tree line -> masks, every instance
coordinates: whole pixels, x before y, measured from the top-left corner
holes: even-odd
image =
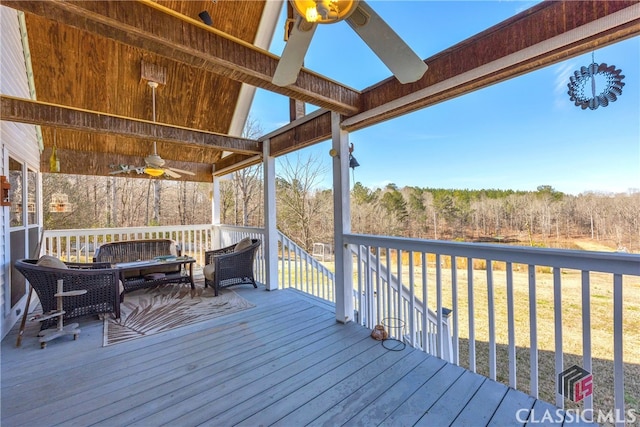
[[[536,191],[443,189],[439,188],[401,187],[389,183],[385,188],[368,188],[358,181],[351,188],[351,203],[352,231],[356,233],[442,240],[515,243],[534,246],[561,246],[577,239],[590,239],[620,250],[640,251],[640,189],[620,194],[587,192],[576,196],[562,193],[547,185],[539,186]],[[181,225],[211,223],[211,184],[154,179],[79,176],[55,174],[43,174],[44,226],[49,229],[116,227],[130,227],[148,225]],[[276,196],[278,228],[298,244],[310,251],[315,243],[333,243],[333,191],[317,188],[325,172],[317,159],[299,157],[286,157],[277,163]],[[231,225],[264,226],[262,169],[258,165],[235,173],[220,182],[221,223]],[[48,203],[55,198],[54,194],[65,194],[73,210],[59,213],[48,209]]]

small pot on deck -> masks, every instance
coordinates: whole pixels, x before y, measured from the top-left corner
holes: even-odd
[[[376,325],[373,330],[370,336],[376,340],[382,341],[388,337],[388,333],[387,333],[382,325]]]

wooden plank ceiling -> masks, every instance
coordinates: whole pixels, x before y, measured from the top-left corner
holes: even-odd
[[[2,119],[42,125],[45,150],[41,157],[44,172],[55,139],[63,172],[106,176],[114,164],[141,165],[157,140],[158,152],[171,166],[197,173],[181,179],[210,182],[212,169],[230,171],[260,161],[261,143],[228,136],[242,82],[338,112],[344,117],[343,128],[353,130],[381,122],[588,51],[598,47],[640,34],[639,0],[599,0],[543,2],[467,40],[426,59],[430,70],[416,83],[401,85],[393,77],[359,91],[304,69],[295,84],[283,89],[270,83],[279,58],[253,45],[266,1],[96,1],[92,2],[0,0],[2,4],[25,12],[37,98],[36,104],[2,96]],[[330,138],[329,114],[317,114],[288,129],[270,135],[273,153],[280,155]],[[163,80],[156,91],[156,119],[162,126],[149,123],[153,119],[151,89],[140,75],[143,62]],[[213,28],[204,25],[197,16],[204,9],[212,16]],[[232,153],[223,159],[223,150]]]

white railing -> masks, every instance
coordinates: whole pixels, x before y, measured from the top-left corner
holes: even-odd
[[[278,242],[279,252],[278,257],[280,282],[279,285],[283,288],[293,288],[330,302],[335,303],[335,281],[334,274],[326,265],[315,258],[280,232],[278,232]]]
[[[204,258],[204,252],[213,246],[213,227],[209,224],[199,225],[144,227],[108,228],[83,229],[45,230],[41,250],[41,254],[53,255],[65,261],[91,262],[96,248],[105,243],[118,241],[165,238],[174,240],[180,247],[183,255],[193,256],[196,260],[197,264],[202,265]]]
[[[172,239],[181,247],[183,254],[196,258],[196,265],[202,267],[204,262],[204,251],[232,245],[245,237],[261,239],[264,243],[264,229],[260,228],[235,226],[202,224],[203,225],[81,229],[49,230],[45,231],[40,253],[52,255],[66,261],[91,262],[96,248],[105,243],[116,241],[164,238]],[[294,288],[334,303],[334,273],[280,232],[278,236],[279,256],[279,288]],[[254,272],[257,281],[263,283],[266,279],[266,261],[263,243],[256,253]]]
[[[351,245],[356,270],[354,292],[354,307],[356,311],[356,321],[369,329],[373,329],[377,325],[387,323],[393,324],[395,330],[387,330],[391,334],[398,334],[392,338],[400,339],[414,347],[439,357],[450,362],[454,362],[452,337],[449,321],[451,310],[442,306],[440,316],[423,304],[421,299],[404,284],[398,278],[379,256],[372,254],[369,248],[361,245],[358,252],[355,245]],[[441,328],[436,327],[440,321]],[[409,280],[413,279],[410,275]],[[443,339],[439,340],[440,335]]]
[[[334,274],[330,269],[283,234],[278,231],[278,266],[279,288],[293,288],[330,302],[335,303],[335,285]],[[228,246],[245,237],[258,238],[264,242],[264,230],[260,228],[220,225],[219,247]],[[254,268],[257,280],[264,283],[265,274],[265,259],[263,251],[264,244],[260,249],[256,257],[257,264]]]
[[[475,372],[480,371],[492,379],[504,381],[511,387],[526,390],[533,396],[554,402],[559,407],[571,406],[557,390],[559,375],[574,363],[591,373],[594,347],[599,359],[608,358],[612,373],[595,372],[592,392],[614,395],[614,408],[597,408],[625,415],[623,346],[628,349],[636,345],[638,331],[624,323],[622,314],[627,306],[623,297],[624,284],[637,286],[640,275],[640,256],[631,254],[563,250],[383,237],[345,234],[345,243],[365,250],[357,252],[356,284],[361,306],[369,308],[367,314],[377,322],[383,317],[397,317],[405,322],[405,336],[417,347],[429,342],[424,316],[416,316],[415,305],[421,304],[423,312],[432,309],[438,316],[435,354],[443,357],[443,306],[452,308],[453,361]],[[593,394],[581,403],[587,417],[594,415]],[[391,290],[391,274],[395,274],[406,285]],[[593,336],[602,341],[603,337],[611,337],[604,348],[592,345]],[[592,313],[604,312],[608,315],[593,320],[603,331],[592,327]],[[468,341],[466,348],[459,345],[461,338]],[[521,362],[523,349],[529,364]],[[530,375],[518,378],[518,369]],[[541,368],[540,362],[545,358],[551,360]],[[366,253],[378,255],[372,259]]]

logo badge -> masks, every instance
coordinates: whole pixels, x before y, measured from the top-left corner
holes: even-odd
[[[592,374],[578,366],[575,365],[558,374],[558,393],[574,402],[578,402],[591,395],[593,391],[593,379]]]

